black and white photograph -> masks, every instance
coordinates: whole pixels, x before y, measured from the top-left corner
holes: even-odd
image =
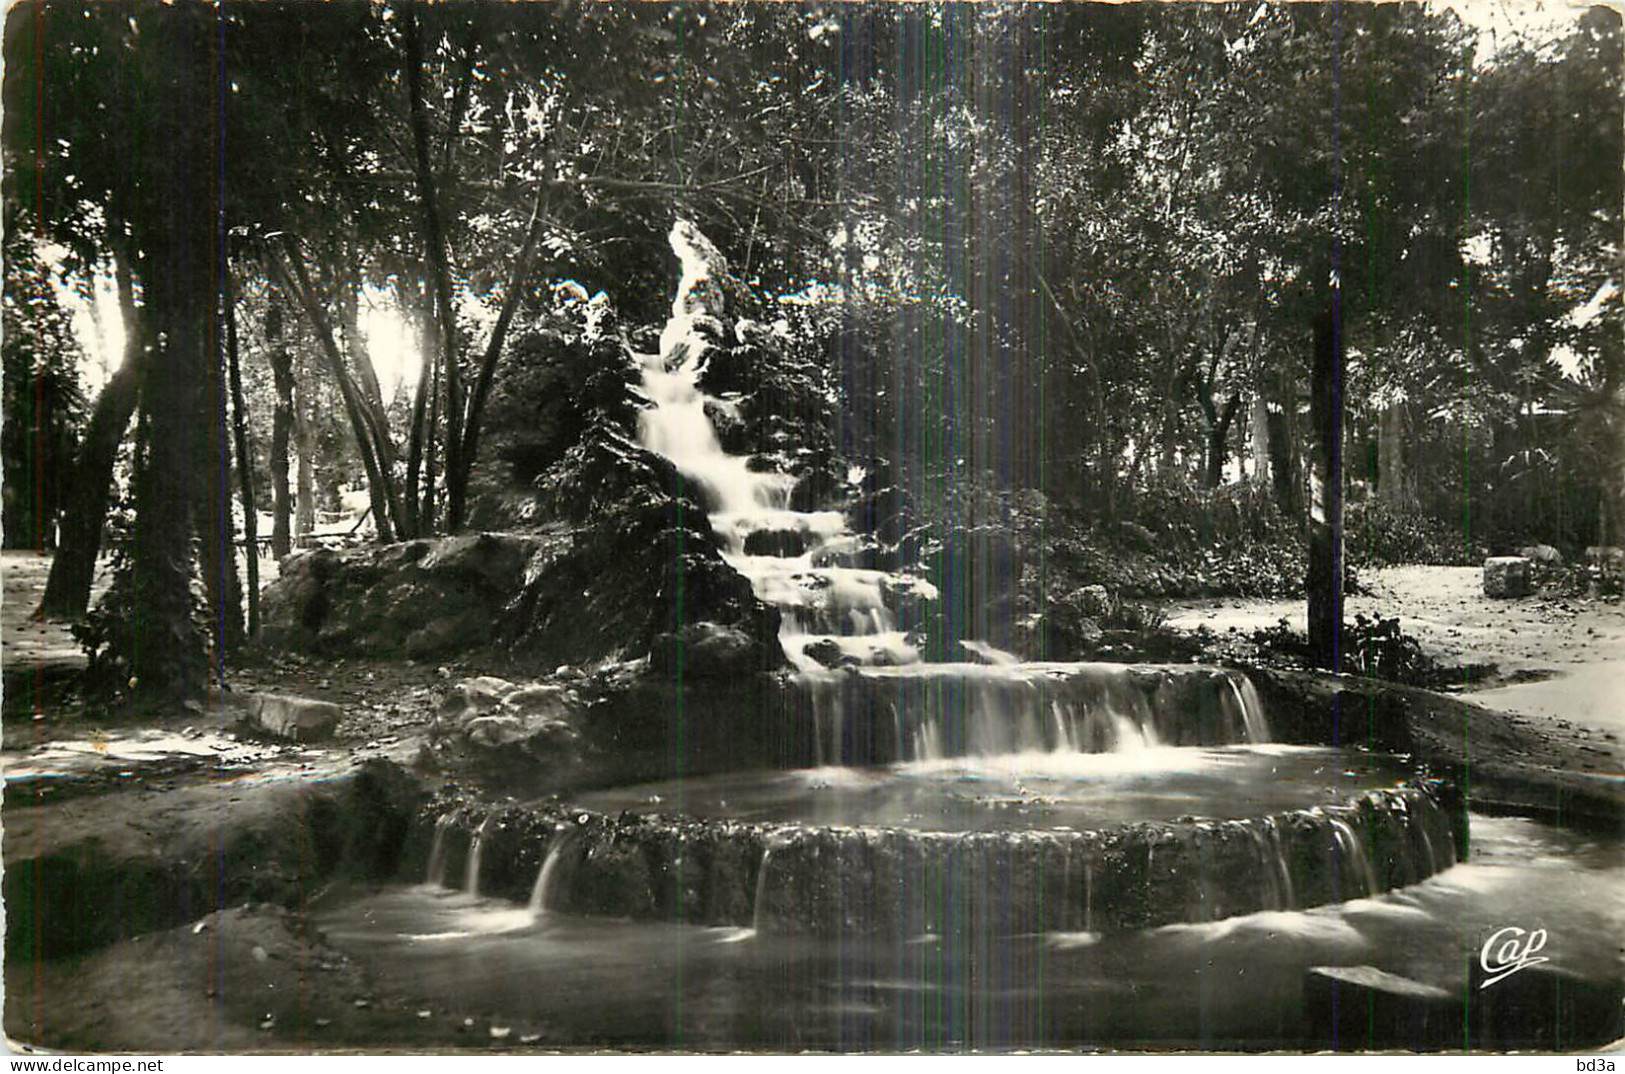
[[[623,2],[619,0],[11,0],[3,16],[3,598],[0,602],[5,1047],[32,1055],[839,1055],[1532,1053],[1609,1070],[1625,1042],[1625,45],[1620,10],[1556,2]]]

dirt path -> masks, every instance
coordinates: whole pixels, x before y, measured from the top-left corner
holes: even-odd
[[[1625,731],[1625,603],[1618,599],[1558,598],[1489,599],[1483,595],[1479,568],[1404,566],[1367,572],[1361,577],[1369,593],[1347,598],[1346,614],[1399,618],[1403,630],[1416,637],[1426,653],[1447,664],[1498,664],[1504,678],[1532,680],[1472,692],[1473,702],[1524,715],[1564,719],[1604,730]],[[1227,599],[1177,603],[1169,608],[1168,626],[1180,630],[1247,631],[1268,627],[1285,617],[1295,630],[1306,629],[1303,601],[1256,601]]]
[[[5,668],[13,672],[26,667],[46,674],[58,670],[82,670],[86,665],[85,654],[64,623],[36,621],[31,618],[43,595],[53,557],[25,551],[6,551],[0,554],[0,634]]]

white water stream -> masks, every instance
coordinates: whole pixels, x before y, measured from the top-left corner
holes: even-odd
[[[792,511],[788,503],[797,478],[783,473],[752,471],[747,458],[725,453],[706,407],[727,409],[731,402],[706,394],[699,386],[712,344],[705,331],[722,321],[722,291],[712,276],[721,256],[691,224],[679,220],[668,237],[682,267],[681,279],[657,354],[641,355],[644,392],[653,404],[640,415],[640,439],[644,446],[668,459],[706,494],[711,522],[726,562],[750,581],[758,598],[781,610],[781,643],[791,664],[805,673],[823,669],[805,650],[819,641],[832,641],[844,655],[861,664],[909,664],[919,661],[918,652],[900,629],[886,598],[912,593],[929,600],[937,596],[930,584],[911,576],[832,564],[856,542],[840,511]],[[795,534],[794,543],[806,550],[795,556],[746,554],[746,544],[754,533]]]
[[[842,558],[859,543],[840,510],[802,511],[789,508],[796,477],[778,472],[753,470],[747,458],[726,453],[707,409],[729,411],[738,403],[708,394],[699,386],[718,334],[726,324],[721,255],[693,225],[679,219],[668,236],[682,273],[657,354],[640,355],[644,392],[651,404],[640,415],[641,444],[666,458],[702,490],[724,561],[749,580],[757,597],[781,612],[780,644],[812,701],[819,726],[819,763],[838,763],[850,672],[829,669],[831,662],[854,666],[867,674],[909,680],[902,690],[920,718],[897,712],[897,735],[910,759],[933,760],[967,753],[984,756],[1037,751],[1108,752],[1154,747],[1163,744],[1143,691],[1127,681],[1121,665],[1064,665],[1067,678],[1090,681],[1057,700],[1041,685],[1055,677],[1054,666],[1029,665],[980,641],[964,645],[977,663],[924,665],[914,641],[899,625],[898,607],[938,598],[931,583],[910,574],[842,565]],[[1220,741],[1264,743],[1270,738],[1256,694],[1244,675],[1235,674],[1219,698],[1235,729]],[[794,555],[759,555],[761,546],[802,550]],[[748,553],[756,534],[771,536]]]

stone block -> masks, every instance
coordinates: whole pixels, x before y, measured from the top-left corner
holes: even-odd
[[[1492,598],[1515,598],[1529,595],[1532,590],[1532,575],[1531,560],[1521,556],[1492,557],[1485,560],[1483,568],[1483,590],[1485,595]]]
[[[264,694],[245,694],[243,720],[251,729],[274,737],[305,743],[323,741],[332,736],[343,713],[342,708],[337,704],[290,695]]]
[[[1528,559],[1539,569],[1558,569],[1564,565],[1564,560],[1559,550],[1552,546],[1545,544],[1533,544],[1519,549],[1518,555]]]

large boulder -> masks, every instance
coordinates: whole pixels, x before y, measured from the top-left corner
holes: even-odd
[[[495,641],[493,626],[498,615],[523,589],[527,579],[541,573],[570,546],[568,533],[524,535],[474,534],[342,551],[320,549],[299,553],[284,561],[281,576],[264,593],[262,639],[268,647],[326,656],[337,655],[432,658],[481,649]]]
[[[651,670],[668,677],[719,680],[728,680],[772,669],[780,664],[781,654],[775,645],[771,651],[758,639],[738,628],[711,622],[699,622],[660,634],[651,649]]]
[[[1109,614],[1112,609],[1109,593],[1104,585],[1095,584],[1081,587],[1073,593],[1069,599],[1078,609],[1082,615],[1098,620]]]
[[[1507,556],[1486,558],[1483,567],[1483,589],[1485,596],[1493,598],[1515,598],[1529,595],[1532,590],[1532,575],[1531,560],[1521,556]]]
[[[711,622],[744,631],[762,649],[769,665],[777,653],[778,614],[755,597],[749,582],[723,560],[709,522],[703,493],[668,460],[638,445],[626,431],[607,421],[572,451],[569,476],[559,488],[572,490],[570,506],[581,521],[567,552],[541,572],[529,574],[512,616],[514,636],[520,652],[546,654],[551,663],[589,664],[608,659],[640,658],[651,653],[658,637],[697,622]]]
[[[1538,569],[1560,569],[1564,564],[1564,559],[1560,551],[1554,547],[1546,544],[1533,544],[1519,549],[1518,555],[1529,560]]]
[[[570,687],[555,683],[518,684],[489,675],[458,682],[445,695],[431,729],[432,736],[478,755],[490,755],[499,762],[519,760],[562,766],[575,762],[581,736],[577,722],[585,704]]]

